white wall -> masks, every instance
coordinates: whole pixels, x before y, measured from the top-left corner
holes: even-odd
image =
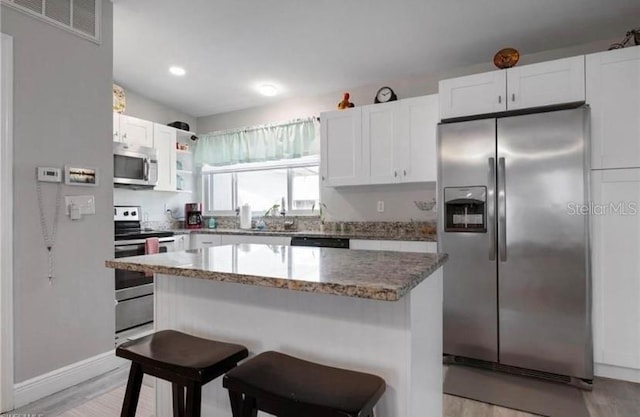
[[[165,207],[171,209],[176,217],[182,216],[185,203],[196,201],[191,193],[160,192],[149,190],[134,190],[114,188],[114,205],[138,205],[142,207],[143,219],[147,221],[160,222],[170,222],[170,218],[166,214]],[[177,121],[182,121],[188,123],[192,131],[196,131],[196,119],[192,117],[148,98],[123,86],[126,94],[126,107],[125,114],[131,116],[151,121],[160,124],[165,124]]]
[[[435,195],[435,184],[415,184],[413,185],[394,185],[338,188],[322,187],[321,192],[321,199],[328,207],[329,217],[335,220],[353,221],[436,220],[433,212],[421,212],[414,205],[413,200],[430,201]],[[335,109],[337,104],[342,98],[343,90],[322,96],[286,99],[271,105],[197,118],[199,133],[249,126],[306,117]],[[372,104],[376,92],[380,86],[387,85],[391,86],[400,99],[437,93],[439,80],[487,71],[496,69],[488,58],[487,62],[463,68],[457,68],[434,74],[425,74],[405,79],[387,80],[375,85],[345,87],[344,91],[349,91],[356,106]],[[519,65],[527,64],[604,50],[616,40],[604,40],[583,45],[522,56]],[[385,213],[377,213],[376,203],[380,200],[385,201]]]
[[[15,382],[21,382],[59,368],[111,350],[114,346],[114,272],[104,267],[104,260],[113,257],[111,112],[112,104],[112,2],[103,1],[102,44],[98,45],[8,8],[2,5],[2,31],[14,37],[14,258]],[[63,187],[64,195],[92,193],[96,199],[96,214],[73,223],[65,216],[60,217],[55,254],[56,278],[51,286],[48,280],[48,263],[38,218],[35,175],[36,165],[62,167],[66,162],[98,167],[102,176],[100,187]],[[43,186],[48,215],[52,217],[55,186]]]

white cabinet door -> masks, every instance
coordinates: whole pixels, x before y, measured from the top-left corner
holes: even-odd
[[[331,186],[358,185],[364,182],[362,158],[363,153],[362,144],[362,114],[361,107],[346,110],[323,113],[321,115],[321,154],[322,180],[324,185]]]
[[[362,240],[350,239],[350,249],[355,250],[366,250],[389,251],[405,252],[428,253],[433,253],[437,252],[437,246],[436,242],[414,241],[403,241],[381,240]]]
[[[517,66],[507,70],[507,109],[512,110],[583,101],[585,100],[585,63],[584,56],[578,56],[569,58],[522,66]]]
[[[444,119],[465,116],[492,113],[504,111],[508,108],[505,94],[506,88],[506,71],[501,70],[440,81],[439,85],[440,107],[440,118]]]
[[[221,246],[221,236],[213,234],[193,234],[193,232],[190,236],[190,249],[197,249],[209,247],[214,246]]]
[[[398,158],[395,154],[397,149],[396,143],[399,139],[400,109],[399,101],[387,103],[363,106],[362,111],[363,162],[364,172],[370,184],[381,184],[394,183],[400,181],[398,170],[395,165]]]
[[[586,57],[586,80],[587,102],[591,107],[592,163],[592,168],[615,168],[640,167],[640,46],[593,54]]]
[[[175,241],[174,239],[173,251],[183,251],[189,249],[189,235],[183,234],[176,234],[175,236],[174,234]]]
[[[176,139],[177,135],[175,129],[166,125],[153,124],[153,147],[157,150],[158,172],[158,182],[154,190],[163,191],[176,191]]]
[[[597,211],[592,217],[592,260],[594,316],[594,342],[595,362],[624,367],[640,369],[640,213],[637,206],[640,201],[640,169],[626,169],[624,170],[613,170],[593,171],[592,180],[594,207]],[[619,207],[622,211],[617,212],[611,210]]]
[[[221,245],[234,244],[256,244],[279,245],[289,245],[291,238],[284,236],[265,236],[243,235],[221,235]]]
[[[153,122],[148,121],[124,115],[120,115],[120,141],[133,145],[149,147],[153,147]]]
[[[121,115],[119,113],[113,112],[113,141],[115,142],[119,142],[121,141],[120,132],[120,117]]]
[[[436,149],[437,127],[439,119],[439,98],[437,94],[426,96],[400,100],[400,131],[396,145],[396,168],[402,182],[435,182],[437,178],[437,160]]]

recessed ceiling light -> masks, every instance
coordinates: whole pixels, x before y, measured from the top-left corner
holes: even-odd
[[[169,68],[169,72],[172,74],[176,76],[183,76],[186,74],[186,70],[184,68],[177,66],[173,66]]]
[[[259,92],[263,95],[271,97],[272,96],[278,95],[278,91],[277,87],[272,84],[263,84],[258,87]]]

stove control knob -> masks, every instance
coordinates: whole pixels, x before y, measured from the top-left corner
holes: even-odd
[[[127,212],[126,210],[123,214],[124,216],[128,216],[129,214],[128,210]]]
[[[131,213],[132,216],[136,216],[138,214],[134,211],[132,212]]]

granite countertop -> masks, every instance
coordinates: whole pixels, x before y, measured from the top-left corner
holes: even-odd
[[[367,240],[386,240],[409,241],[423,241],[436,242],[437,238],[436,234],[412,233],[405,232],[401,233],[377,232],[377,231],[366,232],[314,231],[294,231],[268,230],[264,231],[252,229],[211,229],[204,228],[200,229],[169,229],[177,234],[208,234],[231,235],[270,236],[284,236],[288,237],[301,236],[335,238],[358,239]]]
[[[295,247],[275,245],[237,244],[195,250],[129,257],[106,261],[105,265],[110,268],[134,271],[150,271],[160,274],[302,291],[387,301],[398,301],[445,263],[448,258],[447,254],[394,252],[305,247]]]

